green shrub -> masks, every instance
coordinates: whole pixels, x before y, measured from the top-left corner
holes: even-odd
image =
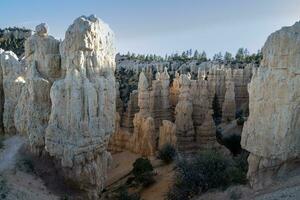
[[[33,159],[28,156],[24,156],[20,158],[17,161],[16,166],[18,170],[28,173],[34,173],[35,169],[34,168]]]
[[[137,177],[138,176],[142,174],[147,172],[151,172],[153,171],[153,167],[150,161],[148,160],[150,159],[144,158],[138,158],[133,164],[133,169],[132,171],[133,175]]]
[[[243,125],[245,121],[243,117],[239,117],[237,120],[237,125],[242,126],[243,126]]]
[[[65,195],[61,197],[60,196],[60,200],[69,200],[69,197],[66,195]]]
[[[243,150],[241,153],[233,158],[234,164],[234,166],[229,173],[231,178],[231,182],[233,183],[240,184],[246,184],[247,182],[247,178],[248,164],[247,160],[249,153]]]
[[[0,148],[1,150],[4,146],[4,137],[0,136]]]
[[[9,189],[7,185],[7,183],[5,179],[1,174],[0,177],[0,199],[6,199],[9,191]]]
[[[150,161],[146,158],[138,158],[134,163],[132,172],[134,176],[134,177],[131,182],[135,183],[132,185],[142,185],[143,187],[147,187],[154,183],[155,181],[154,176],[153,167]]]
[[[240,154],[233,158],[236,165],[237,166],[243,171],[246,173],[247,173],[248,169],[248,161],[247,161],[249,154],[250,153],[244,150],[240,153]]]
[[[175,158],[177,154],[176,150],[173,145],[169,144],[166,144],[159,150],[158,154],[158,158],[162,160],[166,163],[167,163],[167,164],[172,162]]]
[[[242,150],[240,142],[241,141],[241,137],[240,135],[232,134],[232,135],[222,138],[222,143],[225,147],[229,149],[233,155],[237,155],[241,153]]]
[[[242,193],[241,192],[231,191],[230,195],[230,199],[232,200],[236,200],[241,199],[242,195]]]
[[[244,172],[233,159],[225,158],[221,155],[216,152],[204,152],[190,159],[183,158],[177,162],[176,166],[177,166],[176,170],[175,183],[173,187],[169,192],[167,196],[169,200],[187,200],[199,193],[205,192],[210,189],[217,188],[224,189],[233,184],[238,184],[246,182],[246,175]]]
[[[237,110],[235,114],[235,118],[237,119],[243,117],[244,113],[245,112],[241,109],[239,110]]]

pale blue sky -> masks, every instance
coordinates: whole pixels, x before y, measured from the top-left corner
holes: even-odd
[[[11,26],[24,26],[29,28],[33,28],[41,22],[46,22],[50,28],[50,34],[58,38],[64,38],[64,34],[67,28],[77,16],[94,14],[109,24],[115,33],[117,50],[124,54],[128,51],[138,53],[154,53],[162,55],[178,52],[189,49],[205,50],[209,56],[220,51],[225,52],[226,50],[235,54],[239,47],[244,47],[248,48],[250,52],[255,52],[262,47],[268,35],[283,26],[291,25],[300,20],[300,0],[121,0],[47,0],[0,0],[0,28]]]

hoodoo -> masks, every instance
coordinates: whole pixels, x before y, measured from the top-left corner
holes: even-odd
[[[113,44],[113,34],[108,26],[96,17],[92,16],[87,17],[83,16],[76,19],[72,25],[67,30],[64,41],[60,44],[60,49],[62,60],[62,69],[66,70],[64,78],[54,82],[50,93],[52,105],[50,118],[45,137],[46,151],[59,160],[64,171],[66,178],[75,183],[81,188],[89,193],[89,197],[93,199],[97,197],[99,192],[103,189],[107,171],[111,157],[107,150],[109,138],[115,129],[116,97],[116,93],[114,73],[115,67],[115,50]]]

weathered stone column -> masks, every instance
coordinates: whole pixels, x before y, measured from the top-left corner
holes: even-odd
[[[64,78],[54,82],[50,92],[52,105],[50,118],[45,137],[45,147],[48,152],[60,162],[63,171],[66,179],[74,183],[89,194],[89,199],[98,199],[98,194],[103,189],[111,157],[107,150],[109,138],[115,129],[116,93],[114,73],[115,67],[115,53],[113,33],[108,26],[99,19],[92,15],[88,17],[83,16],[76,19],[66,32],[65,38],[60,46],[60,50],[62,58],[62,66],[66,73]]]
[[[176,119],[175,121],[176,127],[177,144],[179,151],[187,152],[195,149],[195,134],[193,124],[192,115],[193,109],[192,98],[190,92],[190,80],[187,75],[183,74],[180,77],[180,86],[181,84],[179,99],[175,109]]]
[[[25,41],[25,55],[26,63],[28,68],[26,74],[25,85],[22,90],[14,115],[15,125],[18,132],[29,136],[29,140],[32,152],[36,154],[41,154],[44,149],[44,142],[45,130],[48,124],[51,108],[50,91],[53,81],[61,77],[62,72],[61,67],[59,51],[59,41],[48,35],[48,28],[45,23],[36,26],[36,33]]]
[[[130,147],[133,152],[138,153],[144,156],[150,156],[155,154],[156,148],[156,141],[157,135],[155,129],[155,124],[154,120],[151,116],[150,111],[150,100],[149,83],[143,71],[140,74],[138,86],[138,100],[139,112],[135,116],[133,121],[134,127],[134,132],[130,141]]]

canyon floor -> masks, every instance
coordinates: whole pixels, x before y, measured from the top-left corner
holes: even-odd
[[[20,170],[18,165],[19,161],[23,159],[22,146],[26,143],[25,139],[19,136],[7,137],[3,142],[3,146],[0,152],[0,199],[17,200],[45,200],[68,199],[67,196],[73,192],[61,186],[61,179],[53,177],[54,179],[45,178],[47,175],[33,173]],[[259,191],[254,191],[247,186],[233,186],[224,191],[211,191],[193,200],[226,200],[243,199],[272,200],[295,200],[300,198],[300,176],[296,176],[284,182],[278,183]],[[143,200],[164,200],[166,193],[173,182],[174,168],[174,164],[165,165],[159,160],[153,157],[150,158],[157,175],[155,177],[156,183],[149,187],[141,191],[141,196]],[[107,191],[114,186],[126,179],[132,168],[133,162],[140,156],[129,152],[122,152],[120,153],[113,154],[113,161],[112,166],[108,174],[107,186]],[[50,168],[52,166],[45,166],[48,164],[44,162],[40,167]],[[76,199],[76,194],[72,194],[70,199]],[[59,190],[54,186],[58,184],[59,186]],[[46,169],[44,173],[48,173]]]
[[[47,200],[55,200],[60,198],[49,191],[43,182],[42,179],[31,173],[27,173],[20,170],[16,167],[17,162],[20,157],[19,151],[25,142],[24,138],[17,136],[12,137],[8,138],[3,141],[3,147],[0,154],[0,172],[1,176],[0,185],[1,190],[0,193],[1,199],[17,200],[38,200],[42,199]]]

